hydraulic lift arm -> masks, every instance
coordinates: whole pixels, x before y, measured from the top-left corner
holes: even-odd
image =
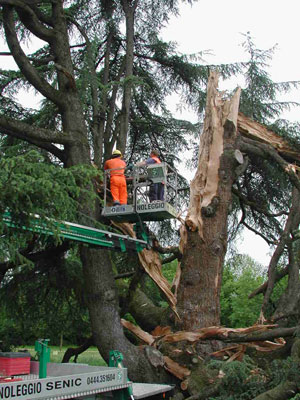
[[[139,252],[148,246],[148,241],[139,239],[133,238],[128,235],[122,235],[107,231],[81,225],[69,222],[58,222],[54,221],[54,224],[57,229],[57,234],[60,238],[75,241],[89,245],[89,246],[102,247],[123,252],[131,250]],[[5,212],[3,216],[3,220],[8,227],[29,231],[49,236],[55,236],[53,231],[38,215],[30,216],[29,223],[25,225],[14,220],[9,212]]]

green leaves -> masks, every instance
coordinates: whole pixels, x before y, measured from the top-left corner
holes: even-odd
[[[228,261],[224,268],[223,275],[223,281],[221,293],[221,321],[222,325],[234,327],[234,328],[241,327],[250,326],[255,323],[259,316],[262,299],[261,295],[249,300],[248,295],[255,289],[261,285],[264,281],[262,267],[247,255],[237,255]]]
[[[61,220],[78,221],[78,203],[79,197],[92,206],[95,195],[92,189],[91,181],[98,173],[94,167],[79,165],[66,169],[61,166],[47,163],[38,151],[31,150],[21,153],[19,146],[14,146],[2,155],[0,162],[0,214],[3,214],[5,210],[9,210],[15,220],[26,224],[30,214],[38,214],[43,221],[56,233],[56,228],[50,219]],[[20,232],[16,236],[13,230],[9,230],[0,219],[0,232],[5,235],[1,244],[2,252],[2,263],[9,253],[13,260],[17,261],[16,255],[19,248],[25,246],[26,241],[32,237],[31,233]]]
[[[82,190],[79,185],[84,183],[86,184],[93,174],[95,170],[80,166],[64,169],[58,166],[52,165],[44,162],[43,157],[37,152],[32,150],[24,154],[11,157],[3,157],[0,161],[1,174],[0,175],[0,205],[3,212],[7,207],[14,213],[28,213],[33,212],[37,213],[41,216],[45,216],[62,219],[74,217],[77,207],[77,200]]]

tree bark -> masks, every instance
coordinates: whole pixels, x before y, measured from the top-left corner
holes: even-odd
[[[294,248],[294,244],[289,239],[288,244],[289,261],[288,280],[288,285],[286,289],[280,298],[279,303],[274,314],[271,318],[278,320],[286,316],[293,315],[299,315],[299,302],[300,296],[299,291],[300,287],[299,274],[299,269],[300,263],[298,254],[296,254],[297,250]],[[288,236],[290,237],[293,231],[298,228],[300,221],[300,192],[295,188],[293,188],[292,201],[291,212],[290,210],[289,218],[291,221],[289,234]]]
[[[132,88],[133,66],[134,35],[134,23],[135,11],[138,4],[138,0],[122,0],[121,2],[126,18],[126,56],[125,77],[122,106],[120,124],[120,129],[119,136],[117,142],[117,146],[120,151],[124,154],[126,146],[127,136],[129,124],[131,97]]]
[[[88,249],[82,246],[81,252],[84,269],[86,295],[86,299],[89,309],[94,340],[96,345],[105,361],[108,362],[110,350],[120,350],[124,356],[124,364],[128,369],[130,379],[143,382],[164,381],[168,379],[166,373],[161,369],[161,374],[153,368],[147,360],[143,350],[136,347],[129,342],[124,335],[121,323],[118,309],[119,303],[114,279],[112,274],[112,270],[109,252],[105,251],[101,251],[101,257],[99,257],[99,250]]]
[[[217,90],[218,80],[218,74],[214,72],[209,76],[207,95],[207,99],[203,132],[200,139],[198,166],[195,177],[191,183],[190,202],[188,212],[181,235],[182,260],[181,264],[182,272],[178,293],[178,310],[181,320],[179,324],[184,330],[191,330],[207,326],[220,325],[220,309],[219,302],[223,263],[227,247],[227,219],[231,203],[231,187],[235,177],[235,168],[238,164],[235,155],[237,131],[237,118],[240,92],[239,88],[230,101],[224,101]]]

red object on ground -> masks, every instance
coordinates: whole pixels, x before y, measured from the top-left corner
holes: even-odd
[[[0,375],[4,376],[23,375],[30,373],[30,353],[14,352],[0,352]]]

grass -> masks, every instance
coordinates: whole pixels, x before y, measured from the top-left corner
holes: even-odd
[[[103,359],[100,355],[96,347],[91,347],[83,353],[79,355],[77,359],[77,363],[81,363],[96,366],[105,366],[107,365]],[[60,363],[66,350],[70,347],[77,347],[75,346],[64,346],[61,348],[58,346],[50,346],[50,362]],[[28,350],[32,357],[37,359],[37,354],[33,346],[26,346],[22,347],[18,347],[18,349],[23,350],[25,349]],[[74,358],[73,356],[69,362],[74,362]]]

